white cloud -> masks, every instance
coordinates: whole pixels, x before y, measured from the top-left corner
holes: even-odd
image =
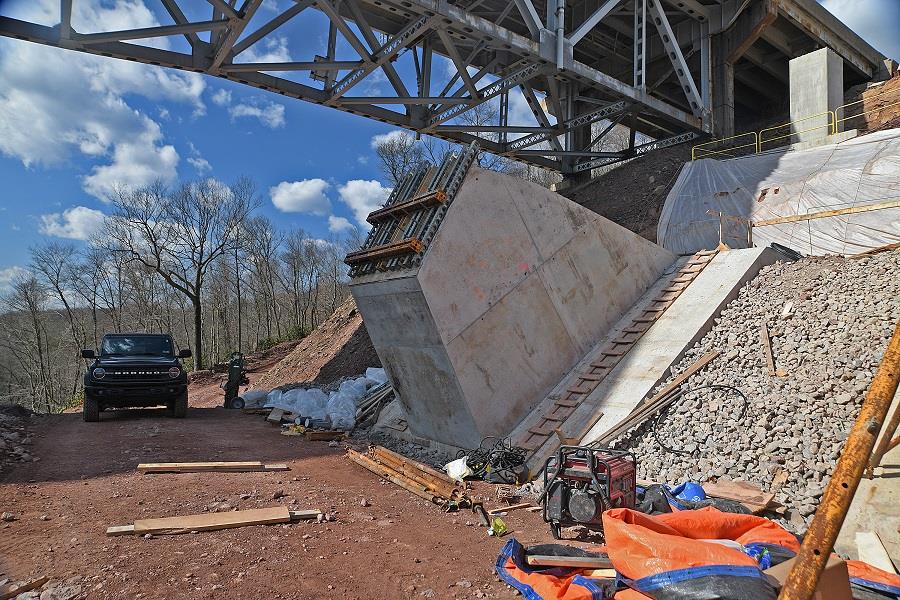
[[[117,178],[122,178],[121,183],[143,185],[155,179],[172,180],[175,176],[179,157],[174,148],[166,144],[158,123],[126,102],[125,96],[136,95],[152,100],[169,100],[193,106],[195,115],[206,110],[201,98],[205,84],[200,74],[182,73],[147,65],[72,52],[14,40],[2,39],[0,46],[0,153],[20,160],[27,166],[60,164],[79,154],[100,161],[83,180],[85,191],[103,198]],[[78,31],[86,32],[156,26],[159,22],[140,0],[120,0],[114,3],[74,2],[73,24]],[[58,20],[58,3],[52,0],[19,4],[9,16],[54,25]],[[158,39],[146,43],[165,48],[170,40]]]
[[[270,188],[270,194],[273,205],[282,212],[305,213],[322,216],[329,215],[331,208],[331,203],[324,191],[330,186],[327,181],[317,178],[291,182],[282,182],[275,186]]]
[[[288,49],[288,40],[286,36],[273,36],[265,39],[251,46],[239,55],[237,62],[254,62],[266,63],[291,62],[292,58]]]
[[[333,233],[340,233],[354,229],[354,225],[346,218],[333,215],[328,216],[329,231]]]
[[[383,186],[376,180],[351,180],[337,188],[342,202],[352,209],[357,222],[363,227],[367,229],[371,226],[365,221],[368,214],[382,206],[392,190]]]
[[[202,156],[200,152],[190,140],[188,144],[191,156],[186,160],[201,176],[207,172],[212,170],[212,165],[204,158]]]
[[[156,180],[160,180],[167,183],[174,181],[177,177],[178,153],[172,145],[161,145],[162,132],[158,124],[144,116],[145,130],[131,138],[119,141],[114,145],[111,164],[92,167],[91,174],[82,178],[84,190],[101,200],[108,201],[114,196],[117,186],[136,187],[146,185]]]
[[[231,92],[224,89],[220,89],[212,94],[211,99],[213,103],[219,106],[228,106],[231,102]]]
[[[377,149],[378,146],[384,143],[390,143],[399,141],[403,141],[407,143],[415,143],[415,136],[408,131],[396,129],[384,134],[379,134],[372,137],[370,141],[370,145],[372,149]]]
[[[55,213],[41,215],[41,224],[39,229],[42,234],[52,236],[80,240],[87,240],[102,227],[105,217],[103,212],[82,206],[77,206],[65,210],[61,213]]]
[[[28,269],[18,266],[12,266],[10,267],[0,269],[0,294],[8,293],[11,290],[12,284],[17,278],[25,276],[29,273]]]
[[[262,124],[269,128],[274,129],[285,126],[285,109],[284,105],[272,102],[260,103],[253,103],[241,103],[233,106],[228,109],[232,120],[242,117],[254,117],[259,119]]]

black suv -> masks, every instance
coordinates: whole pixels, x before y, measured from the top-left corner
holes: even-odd
[[[93,422],[100,421],[100,411],[107,408],[142,407],[166,405],[170,417],[182,418],[186,416],[188,403],[187,386],[187,375],[179,359],[191,357],[190,349],[181,350],[176,356],[173,338],[166,334],[106,334],[102,341],[99,356],[91,349],[82,350],[82,358],[93,360],[84,376],[84,397],[83,414],[84,421]]]

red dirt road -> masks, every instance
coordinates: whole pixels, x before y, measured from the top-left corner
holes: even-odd
[[[488,536],[471,512],[448,514],[344,459],[343,449],[282,435],[262,418],[220,408],[191,408],[187,420],[166,419],[161,410],[103,413],[101,423],[83,423],[79,413],[32,419],[33,453],[41,461],[17,467],[0,480],[0,510],[15,513],[18,520],[0,524],[0,578],[27,579],[45,574],[59,580],[82,575],[87,598],[440,598],[511,597],[517,595],[494,575],[493,566],[503,541]],[[107,526],[131,524],[135,519],[206,512],[214,502],[225,502],[237,510],[288,504],[294,509],[316,508],[336,514],[335,522],[250,527],[206,533],[152,537],[106,537]],[[288,463],[291,471],[266,473],[141,475],[134,470],[139,462],[199,461],[252,460]],[[537,514],[518,511],[505,518],[517,538],[525,544],[549,540],[549,533]],[[285,498],[273,499],[277,490],[283,490]]]

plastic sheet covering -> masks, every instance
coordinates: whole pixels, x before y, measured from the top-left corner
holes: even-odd
[[[719,243],[720,219],[707,213],[711,209],[740,219],[726,221],[724,241],[731,248],[748,247],[746,219],[756,222],[794,215],[802,215],[900,200],[900,129],[890,129],[836,144],[798,151],[777,151],[729,160],[702,159],[687,163],[666,200],[658,225],[657,242],[674,253],[685,254],[716,247]],[[760,247],[776,242],[807,255],[854,254],[900,241],[900,207],[896,207],[771,225],[753,226],[752,245]]]

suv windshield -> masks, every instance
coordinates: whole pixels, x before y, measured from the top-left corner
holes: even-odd
[[[167,336],[127,335],[117,335],[113,336],[105,336],[102,341],[101,356],[172,356],[173,352],[171,339]]]

